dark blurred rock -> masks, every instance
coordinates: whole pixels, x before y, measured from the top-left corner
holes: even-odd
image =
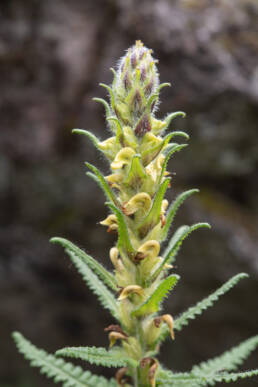
[[[94,299],[60,248],[48,245],[50,236],[62,235],[77,243],[108,266],[108,247],[112,245],[112,238],[97,224],[106,214],[103,195],[84,174],[83,160],[94,162],[106,172],[103,160],[84,138],[78,138],[70,134],[72,127],[86,127],[102,138],[106,136],[102,107],[90,100],[95,96],[105,97],[106,92],[97,86],[99,82],[111,83],[110,68],[136,39],[142,39],[147,46],[152,48],[160,62],[161,80],[172,82],[172,88],[163,90],[159,115],[178,109],[188,112],[187,120],[176,120],[172,127],[187,129],[191,135],[190,147],[170,162],[170,170],[178,172],[172,187],[180,191],[180,187],[201,187],[201,196],[189,199],[176,219],[176,225],[209,220],[213,227],[213,231],[201,230],[186,241],[177,261],[177,269],[183,280],[165,306],[174,316],[208,294],[237,272],[246,271],[253,276],[222,299],[214,309],[207,312],[178,335],[175,343],[163,347],[163,359],[167,366],[177,369],[187,369],[193,363],[218,354],[257,332],[257,264],[258,136],[257,132],[258,112],[258,5],[256,0],[215,1],[201,0],[150,0],[68,1],[11,0],[0,3],[0,115],[1,119],[0,140],[0,290],[1,294],[0,319],[0,335],[3,360],[0,364],[0,383],[11,386],[50,385],[18,355],[10,338],[11,330],[20,330],[35,343],[51,351],[66,345],[107,345],[107,339],[103,329],[112,319],[97,306]],[[255,386],[255,381],[245,381],[238,386]],[[249,367],[258,366],[250,359]],[[96,367],[95,372],[108,372]],[[170,200],[176,195],[172,188]]]

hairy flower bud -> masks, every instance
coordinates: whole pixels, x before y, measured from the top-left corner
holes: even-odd
[[[140,41],[136,41],[136,44],[128,50],[124,57],[122,57],[119,63],[116,75],[113,82],[112,89],[114,100],[114,104],[113,109],[118,118],[124,125],[128,125],[134,129],[135,133],[138,137],[142,137],[146,132],[151,130],[151,111],[156,102],[155,99],[157,90],[159,85],[159,78],[155,63],[158,62],[152,58],[152,51],[143,46],[143,45]]]
[[[125,165],[126,165],[130,164],[131,160],[135,153],[135,151],[131,148],[127,147],[122,149],[121,149],[117,154],[114,160],[111,165],[111,167],[113,170],[120,169]]]
[[[109,227],[107,231],[110,232],[117,231],[118,229],[117,219],[115,215],[113,214],[112,214],[107,217],[107,218],[100,222],[101,225]]]
[[[124,204],[123,208],[123,212],[127,215],[129,215],[133,214],[140,209],[145,213],[150,209],[152,201],[151,200],[151,196],[144,192],[141,192],[132,197],[128,202]]]
[[[127,335],[124,334],[119,332],[113,331],[109,333],[110,348],[115,344],[117,340],[127,340]]]
[[[114,266],[117,271],[120,272],[124,269],[123,263],[122,262],[120,258],[119,260],[119,249],[118,251],[117,247],[113,247],[110,249],[109,256],[110,254],[110,259]]]
[[[139,247],[137,253],[143,254],[146,259],[151,259],[157,257],[158,253],[159,255],[160,247],[160,243],[155,240],[149,240]]]
[[[130,379],[127,374],[128,368],[126,367],[122,367],[124,368],[120,368],[116,373],[115,378],[118,385],[119,386],[125,386],[128,381],[130,381]]]
[[[118,298],[119,301],[121,301],[128,297],[130,294],[134,294],[133,293],[138,295],[141,296],[143,295],[143,291],[142,287],[141,287],[137,285],[130,285],[126,287],[121,291],[121,292]]]
[[[155,375],[158,367],[158,361],[154,358],[148,357],[144,357],[140,362],[140,367],[142,368],[146,368],[148,369],[148,373],[147,374],[149,382],[151,386],[151,387],[155,387],[156,383],[155,379]]]

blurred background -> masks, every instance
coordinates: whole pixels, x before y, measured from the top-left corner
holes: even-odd
[[[64,346],[92,345],[108,346],[108,339],[102,328],[113,322],[111,318],[98,304],[59,246],[49,245],[50,236],[63,236],[78,244],[110,268],[108,250],[115,240],[98,223],[107,213],[102,192],[85,174],[84,160],[93,163],[107,173],[105,162],[85,138],[71,135],[71,129],[77,127],[91,130],[104,140],[107,136],[103,107],[92,101],[92,97],[106,97],[106,91],[98,86],[99,82],[111,83],[112,75],[109,69],[136,39],[141,39],[147,47],[152,48],[159,64],[161,82],[171,82],[173,87],[162,90],[159,117],[176,110],[185,110],[187,118],[173,121],[172,129],[185,130],[191,135],[190,147],[174,157],[169,166],[170,171],[176,172],[169,195],[170,201],[183,189],[200,188],[200,194],[187,200],[176,217],[175,227],[200,221],[210,221],[213,230],[200,230],[185,241],[177,260],[177,271],[183,279],[165,305],[165,310],[175,316],[210,293],[239,271],[250,273],[250,279],[243,281],[209,310],[176,335],[176,341],[163,345],[161,358],[166,365],[174,370],[188,370],[193,364],[218,354],[257,333],[258,321],[257,295],[258,289],[258,204],[258,0],[105,0],[37,0],[2,0],[0,4],[0,273],[0,338],[1,346],[0,369],[0,387],[52,386],[52,382],[42,376],[18,355],[10,336],[12,330],[19,330],[38,346],[52,352]],[[244,365],[243,369],[257,367],[257,352]],[[88,367],[95,372],[111,376],[116,370]],[[258,386],[258,378],[237,383],[243,387]]]

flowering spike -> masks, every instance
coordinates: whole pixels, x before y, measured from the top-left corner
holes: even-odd
[[[102,378],[100,384],[94,375],[91,381],[70,364],[39,351],[19,335],[15,334],[15,339],[20,350],[31,360],[33,365],[40,366],[44,372],[67,385],[111,386],[148,387],[171,385],[205,385],[224,380],[228,381],[258,373],[258,371],[242,373],[225,373],[223,359],[208,362],[208,374],[204,374],[205,366],[194,368],[190,374],[177,374],[166,371],[160,366],[156,358],[160,344],[168,334],[174,339],[174,330],[179,330],[198,314],[199,314],[246,275],[242,274],[235,277],[206,299],[191,308],[174,321],[171,315],[160,313],[161,304],[178,282],[179,276],[173,272],[168,275],[169,270],[174,269],[172,265],[184,239],[198,228],[209,227],[208,223],[198,223],[191,226],[182,226],[175,232],[164,251],[160,244],[168,237],[171,224],[180,205],[197,190],[187,191],[177,197],[170,207],[165,197],[167,190],[171,185],[171,178],[167,168],[170,157],[176,152],[184,148],[186,144],[169,143],[174,136],[188,139],[188,135],[180,130],[162,136],[174,118],[186,115],[182,112],[172,113],[162,120],[155,117],[160,91],[170,83],[159,84],[159,77],[152,51],[146,48],[141,41],[136,41],[135,45],[128,49],[115,70],[111,69],[114,76],[111,86],[101,84],[109,93],[109,103],[102,99],[94,98],[105,106],[107,124],[112,131],[112,136],[102,141],[89,132],[77,129],[73,132],[86,135],[107,158],[111,171],[106,177],[93,165],[85,163],[90,170],[87,174],[95,180],[104,192],[108,200],[107,205],[112,212],[100,224],[105,226],[118,237],[115,245],[110,249],[109,256],[114,268],[114,274],[108,271],[91,257],[63,238],[55,238],[51,240],[61,243],[88,285],[97,296],[104,307],[109,310],[118,323],[109,325],[105,330],[108,334],[111,350],[105,352],[110,364],[127,365],[116,373],[116,380],[106,381]],[[235,366],[256,342],[240,348],[245,352],[237,355],[235,351],[226,356],[228,367]],[[90,359],[101,350],[92,349]],[[95,363],[100,361],[98,356]]]

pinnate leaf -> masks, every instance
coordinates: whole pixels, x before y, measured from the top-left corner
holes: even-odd
[[[80,367],[64,361],[63,359],[57,358],[53,355],[48,353],[41,349],[39,349],[33,345],[18,332],[14,332],[13,337],[20,353],[22,353],[27,360],[30,360],[31,366],[40,368],[42,374],[45,374],[49,378],[53,378],[55,383],[60,382],[65,387],[116,387],[117,383],[113,380],[108,380],[101,376],[93,375],[89,371],[85,371]]]
[[[161,370],[158,374],[157,381],[158,381],[158,385],[162,386],[177,387],[199,387],[201,386],[200,382],[200,378],[199,378],[194,375],[190,373],[185,372],[183,373],[176,373],[169,371],[165,370]]]
[[[82,262],[90,267],[98,277],[102,279],[106,285],[110,287],[112,290],[117,291],[117,287],[115,279],[113,275],[109,272],[97,261],[85,252],[71,242],[63,238],[56,237],[52,238],[51,238],[50,242],[53,243],[57,243],[64,247],[65,249],[70,251],[74,253]]]
[[[213,305],[215,301],[217,301],[220,297],[226,293],[240,281],[240,280],[248,277],[248,274],[244,273],[239,273],[233,277],[224,284],[213,293],[209,296],[196,304],[195,306],[191,307],[184,312],[183,312],[181,316],[174,320],[174,329],[179,331],[185,326],[189,324],[189,321],[195,319],[197,315],[200,315],[205,310]],[[160,342],[166,339],[170,332],[167,326],[163,324],[162,327],[161,334],[158,340]]]
[[[164,255],[164,263],[170,263],[174,261],[175,257],[179,250],[183,241],[187,237],[194,231],[200,228],[211,228],[211,226],[207,223],[198,223],[191,226],[181,226],[175,233],[171,239],[163,255]]]
[[[244,371],[246,372],[228,373],[223,373],[213,374],[205,376],[203,375],[202,377],[204,380],[203,386],[207,386],[209,385],[213,386],[216,382],[225,382],[227,383],[234,382],[240,379],[244,379],[252,377],[258,375],[258,369],[254,369],[256,370]]]
[[[70,257],[75,266],[83,278],[86,283],[93,292],[95,294],[96,294],[101,303],[104,308],[109,310],[113,316],[117,319],[119,319],[117,304],[116,299],[110,291],[94,272],[90,268],[77,254],[70,249],[65,249],[66,252]]]
[[[218,372],[224,370],[229,371],[233,371],[237,369],[245,360],[250,354],[253,351],[258,347],[258,335],[245,341],[239,345],[217,357],[201,363],[200,365],[197,365],[192,368],[192,372],[196,374],[200,374],[214,372]]]
[[[210,228],[210,225],[207,223],[198,223],[191,226],[181,226],[175,233],[171,239],[168,245],[168,246],[163,254],[164,255],[164,259],[159,266],[152,275],[151,279],[155,281],[156,278],[164,268],[165,264],[168,264],[174,261],[175,257],[179,250],[185,238],[192,232],[200,228]]]
[[[203,300],[197,303],[195,306],[191,307],[178,318],[175,321],[174,329],[181,331],[179,330],[181,330],[183,326],[188,325],[190,319],[194,319],[196,316],[200,314],[206,309],[214,304],[214,302],[218,300],[220,296],[224,295],[227,292],[240,281],[240,280],[248,277],[248,274],[244,273],[240,273],[233,277],[229,280],[222,286],[209,296]]]
[[[109,201],[110,199],[113,203],[117,204],[117,200],[114,193],[108,184],[101,172],[94,166],[87,162],[85,164],[93,173],[93,174],[89,172],[86,174],[95,180],[101,188],[106,196]]]
[[[203,373],[202,375],[197,375],[193,373],[174,373],[167,371],[166,374],[162,374],[158,379],[159,385],[163,386],[174,387],[197,387],[214,386],[218,382],[224,382],[228,383],[237,381],[239,379],[243,379],[257,375],[258,375],[258,370],[251,370],[251,371],[232,373],[223,372],[221,373],[212,372],[207,374]]]
[[[166,223],[163,229],[162,238],[162,240],[165,240],[167,237],[170,227],[179,208],[183,203],[186,199],[195,193],[197,193],[200,191],[197,189],[192,189],[187,191],[186,191],[177,196],[173,203],[170,206],[167,212],[166,219]]]
[[[58,356],[75,358],[83,360],[88,362],[91,364],[101,365],[107,367],[121,367],[126,366],[129,360],[121,355],[116,354],[116,351],[108,351],[104,348],[88,347],[67,347],[69,348],[64,348],[57,351],[56,354]]]

